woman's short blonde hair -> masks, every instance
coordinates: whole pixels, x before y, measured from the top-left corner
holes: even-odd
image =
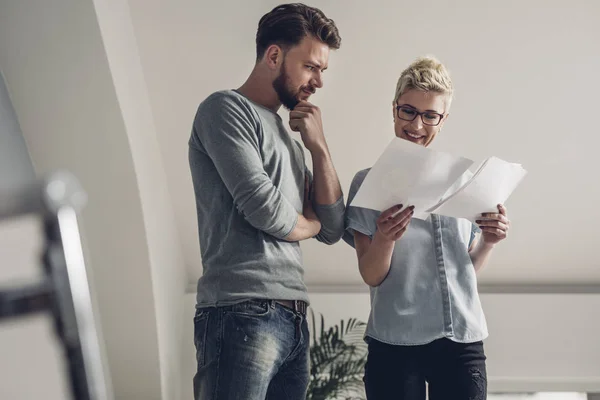
[[[449,97],[446,106],[448,110],[453,97],[453,85],[448,72],[444,65],[434,57],[430,56],[425,56],[417,59],[404,70],[397,82],[395,96],[393,102],[394,105],[403,94],[412,89],[421,90],[427,92],[433,92],[445,94]]]

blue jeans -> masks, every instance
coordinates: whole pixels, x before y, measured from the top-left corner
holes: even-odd
[[[482,342],[468,343],[457,343],[445,338],[436,340],[428,344],[412,346],[391,345],[380,342],[371,338],[369,342],[369,351],[365,371],[364,382],[368,400],[426,400],[425,381],[429,382],[429,400],[485,400],[487,396],[486,358]]]
[[[305,400],[309,377],[309,335],[306,317],[271,300],[253,300],[230,306],[204,308],[198,309],[194,318],[197,372],[194,378],[194,394],[196,400],[281,400]]]

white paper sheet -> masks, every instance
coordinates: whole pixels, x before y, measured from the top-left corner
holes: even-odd
[[[497,205],[505,202],[527,173],[520,164],[510,163],[496,157],[492,157],[486,160],[483,165],[466,184],[463,188],[443,202],[443,204],[433,210],[437,214],[460,218],[466,218],[473,222],[477,219],[482,212],[497,212]]]
[[[414,218],[426,219],[430,213],[468,219],[474,221],[483,212],[492,212],[497,210],[496,205],[505,202],[527,173],[520,164],[509,163],[496,157],[488,158],[474,174],[467,169],[474,163],[468,159],[423,147],[399,138],[394,138],[386,148],[376,163],[371,169],[350,205],[382,211],[398,204],[415,206]]]
[[[397,204],[410,205],[415,205],[415,217],[427,218],[427,210],[438,203],[449,188],[465,171],[472,164],[471,160],[461,157],[457,157],[447,153],[431,150],[403,139],[394,138],[386,148],[374,166],[370,170],[361,187],[351,203],[354,206],[383,211]]]

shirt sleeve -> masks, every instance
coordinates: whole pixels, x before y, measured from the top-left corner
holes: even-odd
[[[330,245],[334,244],[340,240],[344,232],[344,227],[345,207],[343,195],[332,204],[326,205],[317,204],[314,199],[314,189],[312,173],[306,167],[305,172],[309,179],[312,204],[314,210],[321,223],[321,231],[314,237],[320,242]]]
[[[345,218],[345,229],[343,237],[344,241],[354,248],[354,232],[359,232],[371,238],[373,238],[377,228],[376,224],[377,218],[381,215],[379,211],[359,207],[351,206],[350,204],[368,173],[368,170],[362,170],[357,173],[352,181],[348,195],[348,206],[346,207]]]
[[[194,123],[190,146],[207,154],[213,162],[237,209],[252,226],[279,239],[287,237],[295,227],[298,219],[298,213],[293,206],[274,185],[264,169],[260,149],[260,139],[258,133],[258,123],[244,104],[235,98],[222,94],[211,96],[200,105]]]

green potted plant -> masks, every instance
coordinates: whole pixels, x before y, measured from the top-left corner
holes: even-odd
[[[367,355],[367,346],[363,339],[366,324],[354,318],[349,319],[326,329],[323,316],[320,314],[320,326],[318,330],[314,314],[311,309],[312,327],[312,341],[310,349],[310,380],[307,395],[307,400],[331,400],[336,399],[355,400],[365,399],[364,386],[362,381]]]

